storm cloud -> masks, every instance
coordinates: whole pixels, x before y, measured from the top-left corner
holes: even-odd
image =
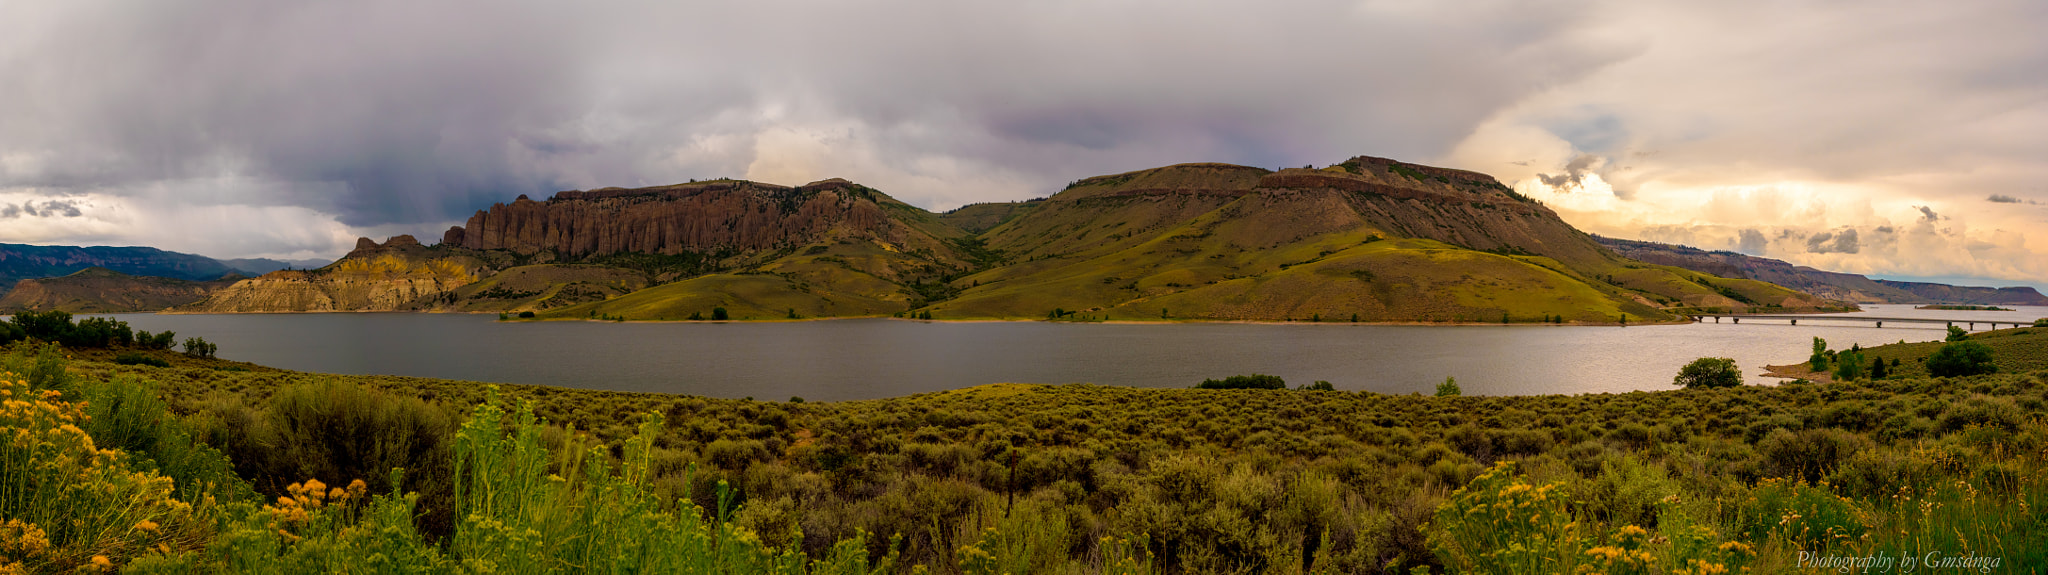
[[[705,2],[484,0],[319,2],[86,0],[0,3],[0,204],[15,205],[0,241],[146,244],[225,257],[336,257],[359,235],[431,234],[492,203],[566,189],[655,185],[728,175],[788,184],[844,176],[928,209],[1046,196],[1076,178],[1182,162],[1215,161],[1270,167],[1331,164],[1360,153],[1487,172],[1544,201],[1576,226],[1619,238],[1690,226],[1715,246],[1758,246],[1750,234],[1834,234],[1814,253],[1801,240],[1767,241],[1769,251],[1813,265],[2048,276],[2040,213],[1982,199],[2033,197],[2047,178],[2048,54],[2039,39],[2048,4],[2019,0],[1943,5],[1891,0],[1844,5],[1563,0],[1548,3],[1291,0],[1271,2],[943,2],[934,0]],[[1913,222],[1914,205],[1938,212],[1958,245],[1997,244],[2002,248],[1882,252],[1930,261],[1882,260],[1871,236],[1847,253],[1839,231]],[[78,216],[26,218],[51,198],[77,201]]]
[[[33,201],[28,201],[17,204],[7,203],[0,203],[0,219],[7,219],[23,217],[81,217],[83,214],[76,201],[66,200],[45,200],[40,203]]]
[[[514,196],[575,188],[649,185],[720,176],[746,176],[768,162],[782,177],[853,177],[931,208],[1044,194],[1078,177],[1187,161],[1226,161],[1265,166],[1333,163],[1359,153],[1416,159],[1438,153],[1499,107],[1626,55],[1579,33],[1588,26],[1564,15],[1586,9],[1490,4],[1487,9],[1302,0],[1246,5],[1199,3],[713,2],[287,2],[216,0],[170,4],[142,2],[11,3],[0,11],[0,74],[11,81],[0,102],[16,121],[0,124],[0,186],[123,194],[153,182],[239,178],[271,183],[250,196],[217,200],[312,207],[353,226],[445,221]],[[788,165],[806,146],[830,148],[805,166]]]
[[[1566,164],[1564,173],[1559,175],[1537,174],[1537,178],[1546,185],[1559,189],[1578,190],[1583,190],[1586,177],[1603,162],[1602,158],[1588,154],[1581,154]]]
[[[1806,237],[1807,251],[1814,253],[1835,253],[1854,254],[1859,252],[1859,235],[1856,229],[1851,228],[1832,232],[1823,232]]]

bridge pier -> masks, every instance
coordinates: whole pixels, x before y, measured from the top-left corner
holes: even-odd
[[[1732,323],[1739,324],[1740,318],[1731,318],[1732,322]]]
[[[1790,320],[1791,325],[1797,326],[1797,319],[1792,319],[1793,320]]]
[[[1875,323],[1875,327],[1878,328],[1882,328],[1883,322],[1881,321],[1876,321]]]

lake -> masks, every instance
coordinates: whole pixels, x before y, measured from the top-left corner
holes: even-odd
[[[203,337],[219,345],[219,357],[293,370],[354,374],[380,374],[768,400],[845,400],[890,397],[1000,382],[1079,383],[1185,388],[1204,379],[1254,372],[1282,376],[1292,387],[1326,379],[1338,389],[1389,393],[1430,392],[1447,376],[1454,376],[1467,395],[1588,393],[1667,389],[1679,367],[1701,356],[1735,358],[1749,383],[1779,381],[1759,376],[1765,365],[1804,361],[1816,335],[1836,347],[1942,339],[1939,325],[1870,327],[1866,324],[1833,324],[1816,315],[1797,326],[1764,322],[1614,327],[1544,326],[1408,326],[1347,324],[1093,324],[1026,322],[950,323],[879,319],[762,323],[497,322],[495,315],[380,313],[213,315],[116,314],[136,329]],[[1934,311],[1886,304],[1852,315],[2018,320],[2048,317],[2048,308],[2022,308],[2014,312]]]

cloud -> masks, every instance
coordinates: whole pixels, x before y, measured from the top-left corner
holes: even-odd
[[[1761,232],[1755,229],[1741,229],[1736,242],[1736,251],[1747,254],[1756,255],[1762,254],[1768,245],[1768,241]]]
[[[200,205],[307,208],[351,227],[439,224],[523,193],[539,197],[560,189],[663,184],[719,176],[774,177],[785,183],[846,176],[931,208],[1047,195],[1077,177],[1190,161],[1221,161],[1268,166],[1334,163],[1357,153],[1419,159],[1438,154],[1503,106],[1626,57],[1628,48],[1605,41],[1574,13],[1591,11],[1592,0],[1535,7],[1501,0],[1478,6],[1307,0],[1266,3],[970,3],[900,0],[855,4],[824,0],[733,3],[484,1],[279,3],[259,0],[203,0],[175,5],[90,1],[0,5],[0,103],[12,120],[0,124],[0,191],[135,196],[158,182],[229,180],[265,183]]]
[[[23,216],[48,218],[63,217],[79,217],[84,214],[79,208],[78,202],[74,200],[45,200],[39,204],[33,200],[22,202],[18,204],[0,203],[0,219],[7,219],[18,218]]]
[[[177,242],[221,256],[345,253],[354,235],[431,234],[482,207],[523,194],[736,176],[790,183],[845,176],[929,209],[1042,196],[1079,177],[1199,160],[1273,167],[1325,164],[1363,153],[1487,172],[1542,200],[1577,226],[1613,237],[1680,236],[1824,267],[1928,275],[2001,274],[2048,279],[2048,240],[2037,210],[2014,210],[1982,197],[2035,198],[2048,169],[2037,157],[2048,144],[2048,53],[2038,49],[2048,4],[2019,0],[1944,5],[1888,0],[1844,6],[1740,0],[1718,3],[1563,0],[1557,3],[1282,0],[1275,2],[946,2],[935,0],[709,2],[496,0],[313,2],[217,0],[165,3],[87,0],[0,3],[0,110],[0,201],[16,209],[0,236],[32,242]],[[53,200],[78,200],[78,216],[25,217]]]
[[[1927,206],[1914,206],[1922,215],[1923,220],[1930,223],[1940,221],[1943,217]]]
[[[1833,253],[1856,254],[1859,250],[1857,230],[1852,228],[1831,232],[1823,232],[1806,237],[1807,251],[1814,253]]]
[[[2022,200],[2012,196],[1997,194],[1992,194],[1986,199],[1989,201],[1995,203],[2022,203]]]
[[[1605,5],[1599,21],[1616,25],[1610,33],[1644,42],[1639,54],[1502,109],[1446,155],[1466,167],[1493,171],[1588,231],[1619,237],[1697,239],[1694,245],[1757,248],[1740,230],[1753,228],[1770,241],[1762,251],[1799,264],[1852,272],[1984,277],[2048,282],[2048,243],[2040,213],[1983,201],[1987,196],[2020,199],[2038,193],[2048,167],[2037,159],[2048,143],[2048,109],[2048,56],[2033,38],[2048,19],[2048,5],[2012,0],[1975,3],[1960,9],[1935,8],[1900,0],[1860,3],[1852,19],[1832,5],[1742,1],[1712,4],[1648,2]],[[1574,181],[1558,168],[1587,155],[1606,159]],[[1563,191],[1611,188],[1627,201],[1597,203]],[[1896,246],[1881,246],[1874,230],[1890,227]],[[1858,230],[1853,252],[1840,242],[1843,228]],[[1537,170],[1510,165],[1535,156]],[[1738,29],[1743,42],[1726,41]]]
[[[1604,163],[1603,158],[1589,154],[1581,154],[1566,164],[1564,173],[1554,176],[1547,174],[1537,174],[1537,178],[1546,185],[1553,188],[1575,190],[1583,190],[1586,177],[1595,168]]]

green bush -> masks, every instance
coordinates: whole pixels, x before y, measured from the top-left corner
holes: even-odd
[[[711,320],[722,321],[729,319],[729,313],[724,307],[713,307]]]
[[[1868,532],[1868,513],[1853,501],[1822,488],[1802,481],[1778,478],[1762,480],[1738,511],[1738,523],[1744,538],[1753,541],[1788,539],[1798,542],[1804,548],[1853,543]]]
[[[1447,377],[1444,382],[1437,385],[1435,395],[1439,397],[1460,396],[1462,392],[1454,377]]]
[[[1947,327],[1945,341],[1948,342],[1956,342],[1967,341],[1969,338],[1969,333],[1963,328],[1952,325]]]
[[[145,365],[166,368],[172,366],[169,362],[161,358],[146,354],[137,352],[124,352],[114,357],[114,363],[125,365]]]
[[[1811,429],[1795,431],[1776,428],[1757,443],[1756,449],[1763,460],[1763,469],[1768,477],[1790,477],[1807,481],[1817,481],[1835,470],[1839,463],[1858,451],[1869,447],[1871,442],[1856,434],[1834,429]]]
[[[1964,341],[1945,344],[1926,359],[1925,366],[1930,374],[1937,377],[1965,376],[1994,373],[1997,369],[1993,362],[1993,353],[1990,347],[1978,342]]]
[[[1206,379],[1193,387],[1199,389],[1285,389],[1286,386],[1283,379],[1277,376],[1258,374],[1230,376],[1222,380]]]
[[[1691,388],[1737,387],[1742,385],[1742,376],[1733,359],[1702,357],[1683,367],[1673,381],[1674,385]]]

